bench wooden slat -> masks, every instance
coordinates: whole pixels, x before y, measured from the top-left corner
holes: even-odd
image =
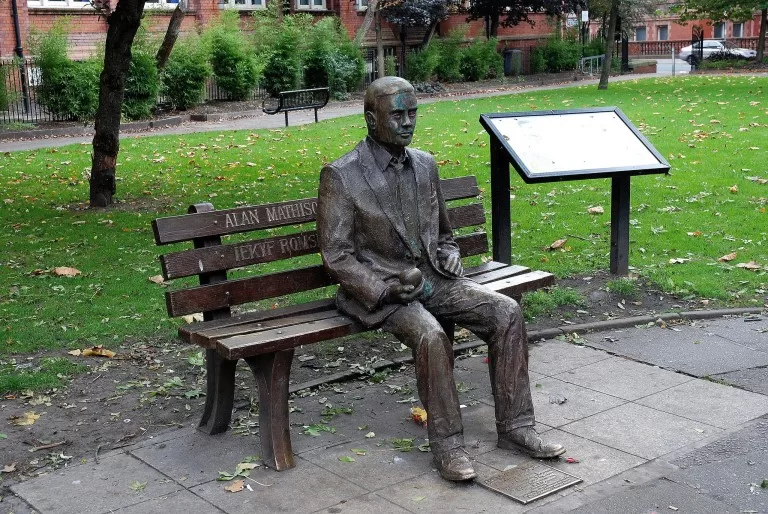
[[[308,324],[335,317],[340,315],[339,311],[333,306],[325,310],[269,320],[244,324],[239,324],[202,331],[194,333],[194,341],[201,346],[208,348],[214,348],[217,340],[238,336],[244,336],[272,330],[277,330],[296,325]]]
[[[309,267],[288,271],[206,285],[197,286],[182,290],[166,292],[166,303],[169,316],[174,317],[257,301],[278,296],[320,288],[334,283],[321,264]]]
[[[362,326],[345,316],[338,316],[316,322],[265,331],[258,334],[258,343],[254,343],[254,335],[237,336],[219,340],[215,343],[217,350],[224,358],[233,360],[282,350],[316,342],[345,336],[364,330]]]
[[[484,284],[491,289],[498,292],[514,298],[519,298],[523,293],[554,285],[555,281],[555,277],[550,273],[536,270],[523,274]]]
[[[173,252],[160,256],[163,277],[167,280],[195,275],[205,272],[220,271],[304,255],[318,253],[319,247],[316,230],[311,230],[267,238],[257,239],[224,245]],[[449,217],[454,228],[470,227],[484,224],[485,220],[484,208],[480,203],[449,208]],[[487,244],[484,251],[480,246],[474,246],[473,252],[464,255],[475,255],[487,251]]]
[[[472,256],[476,255],[487,254],[489,249],[487,236],[485,232],[477,232],[471,234],[455,237],[454,239],[459,247],[462,257]]]
[[[480,193],[475,176],[463,176],[463,177],[444,179],[441,180],[441,188],[443,195],[445,201],[449,201],[461,199],[465,199],[477,197]]]
[[[473,277],[482,273],[486,273],[491,271],[509,266],[509,265],[501,262],[489,260],[477,266],[465,268],[465,276],[469,277]]]
[[[485,283],[511,277],[531,272],[529,267],[518,265],[510,265],[505,267],[472,276],[472,278],[480,283]]]
[[[181,326],[178,330],[179,337],[184,341],[188,343],[196,344],[195,333],[231,325],[244,324],[266,321],[278,318],[303,314],[331,309],[335,307],[335,300],[331,298],[308,302],[303,304],[296,304],[269,310],[252,311],[228,318],[193,323]]]

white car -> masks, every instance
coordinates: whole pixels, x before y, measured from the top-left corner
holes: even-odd
[[[728,41],[716,40],[703,40],[703,58],[706,59],[714,55],[732,58],[742,58],[746,59],[756,57],[756,50],[741,48]],[[698,47],[695,52],[692,45],[681,48],[677,57],[688,62],[689,64],[693,64],[698,57]]]

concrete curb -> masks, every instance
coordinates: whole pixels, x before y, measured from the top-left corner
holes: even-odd
[[[7,132],[0,134],[0,140],[51,138],[66,136],[88,136],[94,134],[94,127],[91,123],[80,127],[67,127],[52,129],[39,129],[19,131]],[[124,123],[120,125],[120,132],[126,132],[145,131],[147,130],[177,126],[188,120],[189,116],[174,116],[172,117],[143,121]]]
[[[653,316],[640,316],[564,326],[553,328],[531,331],[528,334],[529,341],[538,341],[571,334],[582,334],[591,332],[613,330],[654,323],[658,320],[667,321],[677,321],[707,319],[729,316],[741,316],[751,314],[760,314],[767,310],[762,307],[740,308],[674,312],[661,314]],[[298,384],[289,387],[289,392],[293,393],[303,390],[310,389],[324,385],[364,377],[366,373],[359,371],[348,370]],[[407,355],[391,360],[382,360],[371,368],[376,372],[413,362],[413,357]],[[454,352],[460,354],[481,346],[485,345],[484,341],[474,340],[454,345]]]

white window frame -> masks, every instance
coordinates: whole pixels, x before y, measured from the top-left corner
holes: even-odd
[[[732,31],[732,37],[737,38],[743,38],[744,36],[744,23],[742,22],[737,22],[739,23],[734,22],[733,24]]]
[[[713,25],[713,39],[726,39],[726,22],[718,22]]]
[[[635,27],[635,41],[641,42],[642,41],[647,41],[647,29],[644,25],[639,27]],[[640,31],[642,31],[643,37],[641,40],[639,37]]]
[[[368,7],[369,0],[355,0],[355,9],[358,11],[365,11],[369,8]]]
[[[669,26],[667,25],[661,25],[657,26],[657,40],[660,41],[668,41],[669,39]],[[662,32],[664,32],[664,36],[662,39]]]
[[[218,0],[218,5],[219,9],[249,10],[261,10],[266,8],[266,0],[242,0],[242,3],[236,3],[241,0]]]
[[[300,3],[304,0],[296,0],[295,5],[295,9],[298,11],[309,11],[314,10],[327,11],[326,0],[305,0],[308,2],[308,5],[303,5]],[[316,5],[318,1],[320,2],[320,5]]]

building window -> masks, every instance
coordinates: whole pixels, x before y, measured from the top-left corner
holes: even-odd
[[[667,24],[662,26],[658,26],[657,29],[657,40],[661,41],[665,41],[669,39],[669,33]]]
[[[363,11],[367,10],[368,6],[368,0],[355,0],[355,6],[358,11]]]
[[[646,41],[647,39],[646,27],[636,27],[635,30],[635,41]]]
[[[218,0],[219,8],[224,9],[235,9],[246,10],[265,9],[265,0]]]
[[[296,7],[297,10],[326,10],[325,0],[297,0]]]
[[[715,39],[724,39],[726,36],[726,32],[725,30],[726,26],[724,22],[719,22],[714,24],[714,33],[713,35]]]
[[[735,38],[740,38],[744,37],[743,32],[744,24],[742,23],[733,23],[733,27],[732,36]]]
[[[44,8],[48,9],[52,8],[59,9],[93,9],[89,0],[28,0],[27,4],[29,8]],[[174,9],[180,0],[146,0],[145,9]]]

